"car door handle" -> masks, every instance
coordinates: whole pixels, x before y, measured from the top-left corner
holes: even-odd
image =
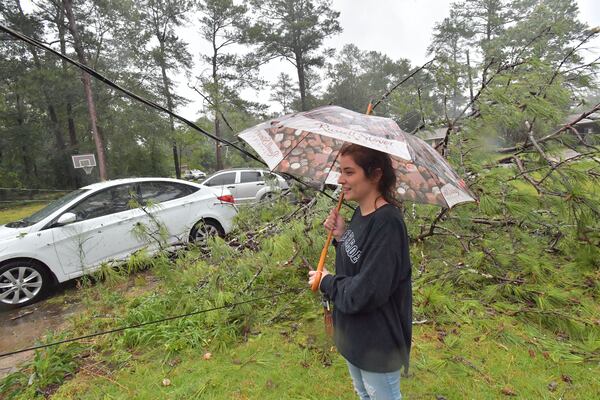
[[[235,186],[227,186],[226,188],[230,189],[235,188]]]
[[[258,183],[255,185],[259,186],[263,186],[266,184],[264,183]]]

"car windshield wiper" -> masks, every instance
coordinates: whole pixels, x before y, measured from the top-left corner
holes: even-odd
[[[22,219],[17,221],[11,222],[6,224],[7,227],[13,228],[24,227],[29,225],[31,223],[25,219]]]

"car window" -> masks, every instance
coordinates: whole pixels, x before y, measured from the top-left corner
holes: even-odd
[[[91,219],[116,213],[128,210],[135,207],[135,203],[138,199],[136,184],[127,184],[108,188],[92,195],[82,201],[69,210],[69,212],[76,213],[78,221]]]
[[[209,186],[213,186],[230,185],[235,183],[235,172],[227,172],[229,173],[224,173],[217,175],[205,182],[205,185]]]
[[[241,177],[240,182],[242,183],[255,182],[261,181],[263,180],[260,172],[258,171],[245,171],[241,172]]]
[[[173,182],[142,182],[140,185],[142,198],[145,203],[148,202],[155,204],[172,200],[187,196],[199,190],[199,188],[184,184]]]

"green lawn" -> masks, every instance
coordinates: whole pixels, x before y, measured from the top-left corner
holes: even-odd
[[[25,205],[16,206],[7,208],[0,209],[0,225],[6,224],[6,223],[18,220],[28,216],[44,207],[48,203],[44,202],[37,203],[28,203]]]
[[[76,376],[61,387],[52,399],[355,399],[345,364],[325,337],[320,319],[264,327],[252,334],[247,341],[224,351],[211,351],[210,347],[188,351],[167,359],[161,348],[114,357],[108,354],[87,361]],[[475,325],[416,325],[410,375],[401,379],[401,389],[405,399],[498,399],[515,397],[523,399],[597,399],[600,395],[597,366],[554,361],[552,355],[538,350],[534,338],[527,335],[525,327],[503,318],[489,322],[489,330]],[[202,358],[206,351],[213,353],[209,361]]]

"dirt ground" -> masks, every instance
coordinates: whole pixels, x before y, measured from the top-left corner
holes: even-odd
[[[28,306],[6,311],[0,311],[0,354],[28,347],[34,346],[37,340],[49,330],[61,329],[68,317],[78,312],[82,306],[77,299],[74,283],[70,282],[57,288],[53,293],[50,298]],[[33,357],[33,351],[26,352],[0,358],[0,379],[5,376],[15,371],[17,366]],[[57,296],[63,301],[57,302]]]

